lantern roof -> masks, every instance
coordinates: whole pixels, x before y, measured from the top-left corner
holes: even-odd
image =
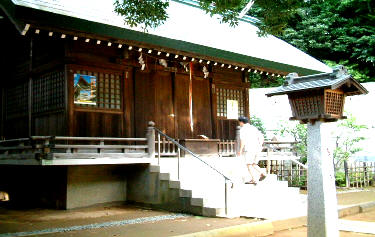
[[[303,92],[320,89],[342,89],[345,95],[349,95],[350,96],[354,95],[367,94],[368,92],[363,86],[350,75],[345,67],[340,65],[333,68],[333,73],[325,73],[317,74],[306,76],[299,77],[297,73],[289,73],[285,80],[284,85],[277,88],[266,95],[270,97],[271,96],[278,95],[289,94],[297,92]]]

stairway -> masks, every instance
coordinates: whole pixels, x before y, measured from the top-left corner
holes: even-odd
[[[287,218],[301,216],[306,214],[307,206],[306,196],[299,194],[299,188],[288,187],[287,181],[277,181],[276,175],[268,175],[266,179],[256,185],[244,184],[243,179],[243,175],[246,171],[240,169],[244,167],[232,158],[210,158],[206,160],[232,179],[235,183],[228,183],[227,188],[227,214],[225,210],[225,185],[224,178],[200,162],[192,158],[184,158],[180,159],[180,176],[179,181],[177,175],[177,159],[173,158],[166,158],[161,159],[160,166],[156,165],[151,165],[149,169],[151,173],[153,173],[159,176],[160,194],[160,204],[153,206],[172,211],[177,211],[199,215],[215,217],[236,217],[240,216],[253,217],[268,219],[274,219]],[[241,175],[234,175],[237,173]]]

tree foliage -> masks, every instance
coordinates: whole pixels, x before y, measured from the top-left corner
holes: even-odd
[[[250,119],[250,124],[254,126],[265,136],[266,136],[266,129],[263,122],[259,117],[255,116],[251,116]]]
[[[334,135],[336,141],[336,145],[335,149],[333,153],[334,160],[335,170],[339,169],[342,165],[344,161],[346,161],[352,156],[356,153],[362,150],[358,143],[366,138],[358,135],[359,132],[367,128],[367,126],[359,124],[354,116],[348,113],[348,119],[342,120],[338,123],[337,128]]]
[[[299,156],[302,163],[306,163],[307,161],[307,127],[305,124],[293,123],[287,123],[289,122],[280,124],[280,127],[276,133],[278,135],[280,135],[284,137],[290,136],[294,138],[294,141],[298,142],[295,147],[297,155]]]
[[[146,29],[151,27],[152,28],[156,27],[160,25],[166,20],[168,16],[166,10],[169,5],[169,1],[151,0],[142,1],[136,0],[129,0],[123,1],[119,0],[115,0],[114,5],[116,13],[123,16],[126,23],[132,27],[136,26],[141,25],[142,28]]]
[[[257,18],[261,21],[255,23],[260,31],[257,33],[260,35],[265,35],[269,33],[273,35],[281,35],[284,31],[288,24],[288,23],[302,5],[304,1],[302,0],[256,0],[253,7],[248,14]]]
[[[164,23],[168,17],[166,9],[168,8],[170,0],[145,0],[141,1],[137,0],[115,0],[114,6],[115,8],[115,12],[124,17],[124,21],[131,26],[141,26],[145,29],[150,28],[154,28]],[[300,6],[303,0],[255,0],[254,5],[254,12],[261,21],[256,23],[259,28],[259,34],[262,35],[270,34],[277,35],[281,33],[287,25],[287,23],[290,18]],[[238,25],[239,20],[238,15],[250,0],[198,0],[199,5],[205,12],[211,16],[217,15],[222,16],[218,19],[222,23],[227,23],[233,26]]]
[[[282,38],[293,45],[314,57],[323,60],[332,64],[341,64],[347,67],[352,74],[360,81],[375,81],[375,1],[371,0],[311,0],[305,2],[303,6],[299,8],[290,20]]]
[[[261,88],[276,87],[282,85],[284,81],[284,78],[282,77],[277,77],[269,75],[253,73],[250,73],[249,76],[249,80],[252,88]]]

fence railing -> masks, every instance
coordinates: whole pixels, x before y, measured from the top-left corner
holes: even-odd
[[[261,161],[260,164],[261,167],[268,167],[268,169],[269,173],[274,174],[277,176],[278,180],[283,181],[288,181],[288,186],[293,187],[300,187],[306,189],[307,187],[307,170],[306,166],[295,160],[270,160],[269,163],[265,161]]]
[[[345,187],[363,188],[375,185],[375,162],[354,162],[349,164],[343,171],[336,171],[336,183],[338,186]],[[307,188],[307,169],[301,165],[296,163],[292,160],[280,160],[278,161],[274,160],[270,162],[270,173],[276,174],[279,180],[288,181],[289,186],[291,186],[303,188]],[[261,162],[261,166],[265,167],[266,166],[265,162]]]
[[[3,158],[12,159],[33,159],[37,157],[43,152],[42,148],[39,144],[35,144],[35,143],[32,138],[18,138],[20,139],[1,140],[0,143],[0,159],[5,159]]]
[[[348,164],[346,168],[346,186],[349,187],[354,187],[359,188],[368,187],[374,185],[375,185],[375,162],[353,162]]]
[[[0,158],[15,159],[51,159],[66,158],[64,159],[75,158],[88,159],[106,157],[112,158],[127,157],[144,157],[147,155],[148,147],[146,138],[121,138],[99,137],[78,137],[56,136],[33,136],[29,138],[25,138],[0,141]]]
[[[160,135],[160,133],[158,133],[156,143],[156,156],[157,154],[158,158],[163,157],[176,157],[178,154],[178,146],[177,146],[171,141],[170,141],[163,136]],[[179,144],[179,140],[175,140],[178,142]]]
[[[218,152],[219,156],[235,156],[236,154],[236,140],[220,140],[218,143]]]

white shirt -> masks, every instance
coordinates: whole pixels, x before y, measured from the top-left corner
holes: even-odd
[[[241,127],[240,132],[240,140],[243,142],[245,151],[254,152],[259,152],[261,151],[264,140],[264,136],[263,135],[256,127],[246,123]]]

